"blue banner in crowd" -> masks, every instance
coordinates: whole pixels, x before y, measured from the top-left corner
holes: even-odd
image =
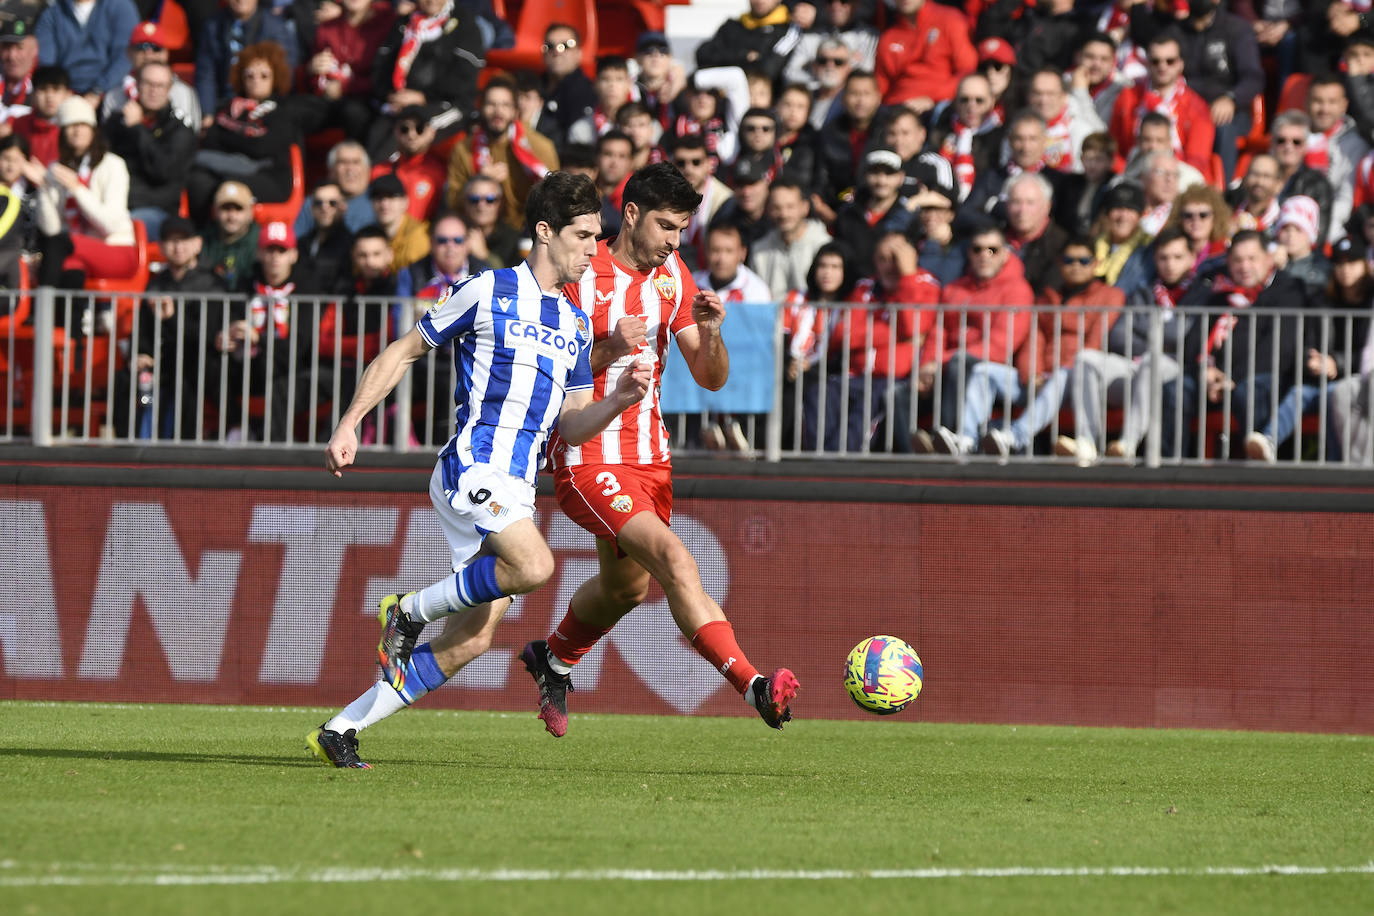
[[[732,413],[766,413],[772,411],[777,370],[774,365],[773,341],[777,304],[730,304],[721,330],[730,356],[730,371],[727,383],[720,391],[711,391],[697,386],[676,344],[670,348],[664,372],[661,396],[662,409],[666,413],[695,413],[705,411]]]

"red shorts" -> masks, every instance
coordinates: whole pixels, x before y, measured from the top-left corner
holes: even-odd
[[[599,539],[615,542],[623,526],[636,514],[647,511],[655,512],[665,525],[670,524],[672,504],[671,465],[594,464],[560,468],[555,471],[555,491],[561,510],[572,520]]]

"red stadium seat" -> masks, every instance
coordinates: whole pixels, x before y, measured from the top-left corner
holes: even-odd
[[[542,47],[545,31],[550,24],[560,22],[572,25],[581,32],[582,50],[581,60],[583,69],[590,76],[594,75],[599,45],[598,17],[595,3],[590,0],[530,0],[521,4],[517,14],[515,45],[509,49],[495,49],[487,52],[486,61],[488,67],[513,71],[525,69],[543,73],[544,69]],[[508,11],[514,4],[505,4]]]
[[[1302,111],[1307,111],[1307,92],[1312,80],[1312,75],[1303,73],[1293,73],[1286,79],[1280,92],[1277,109],[1279,113],[1294,109]]]
[[[291,150],[291,170],[292,190],[287,200],[282,202],[257,202],[254,207],[254,219],[261,227],[273,221],[283,221],[289,224],[294,223],[304,202],[306,191],[303,154],[299,145],[292,145]]]

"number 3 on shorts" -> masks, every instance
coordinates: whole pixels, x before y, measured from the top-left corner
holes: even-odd
[[[621,486],[612,472],[607,471],[603,471],[597,475],[595,479],[597,483],[603,485],[602,495],[609,496],[613,495],[621,490]]]

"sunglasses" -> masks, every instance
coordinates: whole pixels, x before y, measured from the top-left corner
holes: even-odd
[[[326,207],[338,209],[343,207],[343,201],[339,199],[316,199],[312,198],[311,205],[318,207]]]
[[[1307,141],[1303,138],[1293,137],[1275,137],[1274,140],[1275,145],[1286,146],[1305,146]]]
[[[398,134],[418,134],[422,133],[422,128],[412,122],[403,122],[396,125],[395,129]]]
[[[134,50],[142,52],[161,51],[166,49],[163,46],[152,42],[142,42],[132,46]]]
[[[465,241],[465,236],[434,236],[434,245],[462,245]]]
[[[1066,266],[1078,265],[1079,266],[1088,266],[1092,264],[1094,259],[1092,256],[1072,256],[1066,255],[1061,257],[1061,263]]]
[[[1156,57],[1154,58],[1148,58],[1148,64],[1151,66],[1170,66],[1176,64],[1180,61],[1179,57],[1162,58]]]
[[[674,160],[674,164],[679,168],[696,167],[700,166],[706,162],[704,156],[692,159],[678,158]]]
[[[990,100],[986,97],[960,96],[956,98],[956,104],[985,104]]]
[[[1196,220],[1213,219],[1213,212],[1207,209],[1202,211],[1183,211],[1181,215],[1181,219],[1186,220]]]
[[[746,132],[770,132],[774,130],[774,126],[770,124],[756,123],[745,125],[741,128]]]
[[[496,204],[501,198],[499,194],[483,195],[473,195],[471,194],[467,196],[467,201],[471,204],[477,204],[481,203],[490,204]]]
[[[849,63],[849,59],[842,57],[817,57],[816,62],[818,66],[833,66],[840,67]]]
[[[222,211],[241,211],[245,209],[242,205],[231,203],[223,203],[218,206],[218,209]]]
[[[996,255],[1002,252],[1002,246],[972,246],[969,251],[973,254],[977,254]]]
[[[552,44],[548,43],[544,43],[541,48],[542,52],[546,54],[550,53],[561,54],[567,51],[579,48],[579,42],[575,37],[570,39]]]

